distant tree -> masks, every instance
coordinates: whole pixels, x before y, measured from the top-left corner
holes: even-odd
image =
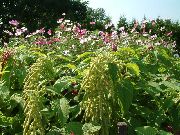
[[[95,9],[88,7],[87,10],[87,16],[84,22],[86,24],[86,28],[90,30],[94,30],[99,29],[97,30],[102,30],[104,29],[104,25],[111,21],[110,17],[106,15],[105,10],[103,8],[99,8]],[[95,24],[92,23],[94,22]]]
[[[0,19],[4,23],[0,25],[0,38],[6,38],[8,37],[4,37],[3,31],[4,29],[8,29],[8,22],[13,19],[15,19],[19,21],[25,25],[28,29],[29,31],[33,31],[35,30],[43,27],[48,28],[55,28],[57,25],[56,21],[57,19],[62,17],[62,13],[66,13],[68,19],[78,22],[82,22],[86,18],[87,4],[86,2],[82,2],[79,0],[1,0],[0,3]]]
[[[120,16],[119,20],[117,24],[118,28],[123,27],[126,29],[124,30],[128,30],[128,22],[125,16]]]
[[[68,9],[67,16],[70,20],[76,22],[83,23],[83,22],[87,17],[87,7],[88,9],[87,5],[87,2],[81,2],[81,0],[73,0],[70,4]]]

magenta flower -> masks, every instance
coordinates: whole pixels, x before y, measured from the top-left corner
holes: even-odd
[[[86,34],[86,29],[81,29],[83,30],[79,30],[79,33],[81,36]]]
[[[9,24],[13,25],[14,26],[18,26],[19,24],[20,23],[16,20],[12,20],[8,22],[10,23]]]

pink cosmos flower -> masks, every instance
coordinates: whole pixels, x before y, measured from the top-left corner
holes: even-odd
[[[93,22],[90,22],[91,25],[95,25],[97,23]]]
[[[16,33],[14,34],[17,36],[19,36],[23,33],[22,29],[16,29]]]
[[[46,29],[42,28],[38,30],[35,31],[37,32],[32,33],[35,35],[39,33],[42,34],[46,31],[44,30]]]
[[[13,25],[14,26],[18,26],[19,24],[20,23],[16,20],[12,20],[8,22],[10,23],[9,24]]]
[[[62,23],[62,22],[64,19],[65,18],[61,18],[57,20],[57,23]]]
[[[64,23],[63,25],[62,23],[60,26],[61,29],[64,29],[65,27]]]
[[[53,41],[56,42],[60,42],[60,39],[58,38],[53,38]]]
[[[99,31],[98,35],[100,36],[104,36],[106,34],[102,31]]]
[[[168,31],[167,36],[171,36],[173,34],[172,30],[171,32],[169,32]]]
[[[78,31],[81,36],[86,34],[86,29],[81,29],[83,30],[78,30]]]
[[[52,30],[49,29],[47,32],[48,35],[52,35]]]
[[[44,27],[43,29],[42,27],[39,31],[39,33],[42,33],[42,35],[45,31]]]

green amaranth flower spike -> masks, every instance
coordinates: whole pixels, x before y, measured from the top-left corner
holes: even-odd
[[[85,94],[81,103],[81,110],[85,110],[84,117],[85,121],[87,122],[91,122],[95,124],[100,124],[101,126],[101,134],[105,135],[109,135],[110,120],[112,112],[112,108],[109,101],[110,100],[114,97],[114,92],[113,83],[111,78],[108,72],[108,63],[109,63],[113,62],[113,58],[110,56],[101,54],[94,58],[86,75],[83,80],[81,87],[81,90],[85,90]]]
[[[42,122],[42,118],[41,111],[42,108],[41,95],[45,89],[45,86],[48,80],[50,80],[53,76],[53,68],[52,63],[48,58],[44,57],[43,58],[39,58],[36,63],[35,63],[30,67],[29,72],[26,77],[24,81],[25,85],[24,86],[23,96],[24,96],[25,103],[24,107],[25,119],[23,126],[24,129],[23,134],[24,135],[34,135],[38,134],[40,135],[44,135],[45,133]]]

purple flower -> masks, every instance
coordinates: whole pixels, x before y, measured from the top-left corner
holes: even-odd
[[[12,20],[8,22],[10,23],[9,24],[13,25],[14,26],[18,26],[19,24],[20,23],[16,20]]]

